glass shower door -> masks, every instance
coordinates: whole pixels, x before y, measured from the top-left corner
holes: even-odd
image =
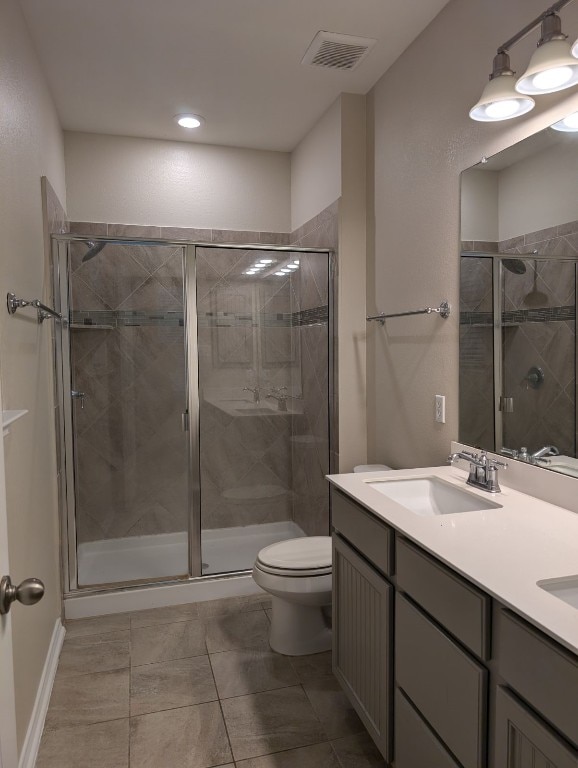
[[[199,449],[202,575],[251,569],[260,548],[280,540],[308,535],[328,535],[329,523],[328,488],[324,475],[329,471],[329,254],[225,247],[196,247],[196,310],[198,354]]]
[[[576,456],[576,265],[574,261],[540,256],[536,258],[514,258],[502,259],[501,266],[502,305],[501,310],[503,411],[502,416],[503,448],[518,450],[525,447],[530,455],[547,446],[554,446],[561,455]]]
[[[78,587],[188,576],[189,570],[188,440],[183,428],[183,416],[187,408],[187,386],[184,311],[184,250],[183,246],[136,242],[86,240],[69,242],[69,320],[71,417],[73,434],[76,550]]]

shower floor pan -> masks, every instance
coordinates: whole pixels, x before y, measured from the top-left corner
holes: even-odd
[[[183,575],[188,572],[188,536],[186,532],[169,533],[98,541],[81,544],[78,548],[78,582],[80,586],[86,586]],[[251,569],[260,549],[275,542],[305,536],[301,528],[291,520],[250,526],[202,530],[203,576]]]

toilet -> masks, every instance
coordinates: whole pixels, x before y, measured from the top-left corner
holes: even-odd
[[[259,552],[253,568],[252,577],[258,585],[272,596],[272,617],[269,642],[273,650],[284,655],[295,656],[319,653],[331,649],[331,630],[326,616],[332,600],[332,544],[330,535],[285,540],[265,547]],[[385,465],[356,465],[354,472],[385,471],[391,469]]]
[[[253,578],[258,585],[272,596],[272,618],[270,632],[270,645],[273,650],[284,655],[295,656],[319,653],[331,649],[331,630],[326,617],[332,598],[332,543],[329,535],[285,540],[266,547],[259,552],[253,568]]]

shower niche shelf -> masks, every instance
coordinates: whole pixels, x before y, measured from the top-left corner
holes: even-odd
[[[3,436],[6,437],[10,432],[9,427],[17,420],[28,413],[28,410],[4,410],[2,413],[2,420]]]

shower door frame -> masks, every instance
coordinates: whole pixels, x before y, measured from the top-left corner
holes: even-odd
[[[336,259],[334,249],[260,244],[214,243],[156,238],[141,238],[60,234],[52,236],[52,265],[55,308],[64,316],[59,329],[55,327],[54,342],[55,396],[60,418],[56,421],[57,439],[62,447],[62,461],[59,486],[62,572],[62,587],[64,598],[147,588],[158,585],[181,585],[185,583],[228,579],[247,575],[251,569],[206,575],[202,575],[202,521],[200,455],[200,420],[196,262],[196,248],[295,253],[319,253],[327,256],[328,264],[328,389],[329,471],[333,472],[338,449],[335,354],[336,300]],[[184,427],[188,434],[188,547],[189,573],[184,576],[154,577],[79,587],[77,574],[76,497],[71,386],[69,323],[69,243],[94,240],[138,246],[147,245],[170,246],[183,248],[185,364],[186,410],[183,414]]]

